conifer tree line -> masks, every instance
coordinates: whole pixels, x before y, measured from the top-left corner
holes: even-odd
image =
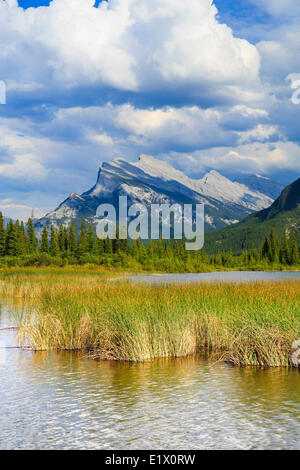
[[[259,249],[253,248],[249,251],[245,251],[239,256],[234,256],[232,252],[220,252],[213,255],[206,254],[204,250],[193,252],[185,251],[185,242],[173,241],[153,240],[145,244],[138,239],[132,242],[128,240],[122,240],[118,237],[114,240],[100,240],[96,235],[92,224],[88,225],[82,220],[78,236],[74,224],[68,228],[62,225],[57,230],[52,226],[49,232],[45,226],[43,230],[39,241],[36,236],[33,222],[30,217],[27,223],[9,221],[5,228],[4,217],[0,211],[0,259],[7,264],[34,265],[53,264],[57,265],[74,264],[94,264],[107,266],[142,267],[157,269],[197,271],[206,265],[225,267],[252,266],[263,264],[277,264],[294,266],[300,263],[299,251],[294,230],[284,232],[282,237],[279,241],[273,229]]]

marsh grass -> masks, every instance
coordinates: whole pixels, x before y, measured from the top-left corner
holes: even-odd
[[[8,299],[13,299],[24,308],[25,316],[20,320],[19,340],[22,345],[30,345],[36,350],[81,350],[97,359],[128,361],[149,361],[159,357],[184,357],[200,351],[217,360],[228,361],[235,365],[276,366],[286,366],[290,364],[292,342],[300,337],[300,281],[288,281],[269,283],[258,282],[247,284],[216,283],[160,286],[133,285],[125,281],[109,282],[111,275],[104,272],[32,271],[22,271],[1,274],[0,293]]]

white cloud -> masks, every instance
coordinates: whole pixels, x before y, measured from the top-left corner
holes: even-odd
[[[42,125],[40,129],[38,125],[33,123],[32,128],[39,129],[46,136],[60,136],[66,133],[66,139],[70,135],[75,137],[76,141],[72,140],[72,145],[76,142],[80,144],[91,143],[98,146],[100,151],[110,148],[120,154],[122,146],[130,144],[144,147],[139,150],[152,152],[154,147],[164,145],[173,148],[179,145],[191,147],[206,147],[212,145],[228,145],[247,133],[248,137],[257,135],[259,139],[267,140],[274,132],[275,127],[268,124],[262,124],[261,121],[268,119],[268,112],[262,109],[240,105],[224,109],[220,108],[203,109],[197,106],[185,106],[178,108],[167,106],[159,108],[139,108],[129,104],[115,106],[110,103],[104,106],[83,108],[78,107],[58,110],[53,116],[50,122]],[[241,131],[235,130],[235,126],[242,127]],[[228,121],[233,128],[227,126]]]
[[[264,172],[276,168],[299,170],[299,145],[288,140],[299,140],[297,107],[291,104],[292,91],[286,78],[296,76],[300,62],[299,24],[294,20],[300,7],[299,1],[251,0],[273,16],[274,28],[269,28],[262,41],[255,46],[234,36],[230,28],[217,19],[215,6],[211,0],[112,0],[102,3],[98,9],[93,8],[94,0],[53,0],[49,6],[25,10],[19,8],[16,0],[0,0],[0,68],[8,90],[8,116],[24,113],[19,119],[9,117],[0,119],[0,179],[12,190],[26,182],[43,197],[56,204],[69,192],[86,190],[94,181],[100,162],[120,156],[133,160],[141,153],[160,155],[185,171],[199,172],[207,167],[255,172]],[[31,98],[37,98],[39,103],[52,101],[63,108],[35,105]],[[118,89],[109,91],[115,104],[105,103],[107,87]],[[18,99],[25,105],[22,109],[18,107]],[[20,200],[29,207],[32,201]],[[5,197],[4,184],[0,196]],[[288,11],[291,20],[286,21]]]
[[[126,90],[149,90],[164,86],[175,88],[189,84],[201,94],[203,87],[209,87],[214,95],[237,97],[249,99],[246,94],[250,89],[259,87],[259,76],[260,58],[255,46],[244,40],[234,37],[230,28],[224,24],[219,24],[216,18],[217,10],[210,0],[191,0],[184,2],[177,0],[113,0],[101,3],[98,9],[94,8],[94,0],[53,0],[49,7],[24,10],[13,0],[8,1],[0,0],[0,62],[6,76],[2,78],[10,81],[14,89],[33,91],[41,84],[46,87],[71,87],[80,85],[103,84]]]
[[[284,137],[275,125],[266,125],[258,124],[257,126],[247,131],[239,133],[240,137],[239,143],[244,144],[254,142],[268,142],[271,138],[280,137],[284,141]]]
[[[24,154],[15,157],[11,162],[7,163],[0,163],[0,175],[13,179],[25,181],[30,182],[34,182],[45,178],[46,174],[44,167],[39,163],[34,155],[30,154]]]
[[[0,210],[6,218],[11,218],[15,220],[23,220],[24,222],[28,220],[28,218],[32,216],[32,212],[34,213],[34,217],[39,218],[45,215],[46,211],[35,207],[31,207],[24,204],[17,204],[9,199],[4,200],[0,200]]]
[[[115,122],[116,126],[126,130],[130,133],[150,139],[164,140],[173,141],[173,145],[177,143],[185,143],[191,145],[203,145],[206,140],[211,140],[212,136],[219,139],[222,138],[222,130],[217,126],[220,119],[220,113],[215,110],[203,110],[197,106],[189,107],[184,107],[179,109],[168,107],[160,109],[137,109],[130,105],[123,105],[116,109],[117,112]],[[220,134],[216,137],[217,129]]]
[[[193,152],[191,155],[192,159],[186,161],[186,154],[174,153],[162,156],[170,162],[180,161],[182,157],[187,164],[187,168],[190,173],[197,171],[201,171],[206,168],[213,168],[221,171],[228,171],[234,173],[238,173],[242,170],[251,173],[262,173],[267,174],[271,172],[282,171],[293,171],[295,175],[295,179],[299,177],[300,169],[300,146],[294,143],[277,141],[271,144],[261,143],[254,143],[230,147],[219,147]]]
[[[264,121],[268,120],[268,114],[265,110],[238,105],[227,109],[217,108],[203,110],[197,106],[185,106],[181,108],[168,107],[158,108],[138,108],[128,104],[115,106],[110,103],[104,106],[83,108],[78,107],[59,110],[53,114],[50,120],[38,122],[36,120],[0,118],[0,136],[2,147],[0,151],[0,175],[16,180],[39,183],[44,180],[49,186],[47,190],[55,183],[60,184],[62,176],[72,171],[73,189],[77,191],[76,180],[82,180],[87,173],[95,172],[101,160],[107,160],[119,156],[134,160],[140,153],[147,152],[157,155],[163,151],[175,151],[179,149],[192,150],[218,146],[223,147],[248,143],[273,141],[281,135],[276,126]]]

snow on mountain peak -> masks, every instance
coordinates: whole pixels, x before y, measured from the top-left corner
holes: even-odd
[[[165,181],[169,181],[173,180],[185,184],[188,182],[189,178],[185,174],[178,170],[177,170],[167,162],[157,159],[151,156],[141,155],[139,160],[134,166],[139,169],[151,176],[160,178]]]
[[[222,228],[227,225],[241,219],[252,212],[268,207],[273,203],[273,199],[264,194],[262,189],[251,189],[245,184],[230,180],[217,171],[212,170],[199,180],[193,179],[175,168],[165,161],[146,155],[141,155],[137,162],[131,162],[121,158],[117,158],[109,162],[104,162],[99,170],[97,182],[91,189],[80,196],[73,193],[55,210],[39,221],[36,225],[39,231],[45,224],[49,228],[52,224],[57,226],[61,223],[68,225],[74,220],[78,224],[82,217],[94,224],[96,209],[102,202],[113,201],[120,195],[125,194],[133,201],[147,204],[158,203],[178,203],[182,204],[191,203],[195,204],[205,203],[206,223],[213,229]]]
[[[91,195],[98,197],[103,196],[112,192],[124,182],[135,185],[144,184],[148,184],[150,178],[155,178],[156,183],[160,185],[162,190],[165,190],[167,185],[169,189],[175,188],[174,183],[179,183],[175,190],[181,192],[192,191],[201,196],[212,198],[227,203],[241,205],[250,210],[259,210],[272,204],[273,200],[267,196],[258,191],[250,190],[246,185],[232,181],[215,170],[212,170],[199,180],[192,179],[166,162],[149,155],[141,155],[137,162],[130,162],[122,158],[117,158],[109,162],[104,162],[100,170],[98,180],[96,185],[91,192]]]
[[[222,175],[217,171],[216,170],[212,170],[204,176],[200,181],[204,184],[208,184],[212,182],[220,181],[220,180],[228,182],[230,180]]]

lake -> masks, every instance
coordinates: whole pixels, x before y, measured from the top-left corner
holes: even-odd
[[[276,281],[300,279],[300,272],[285,272],[281,271],[275,272],[267,272],[263,271],[259,272],[251,271],[248,272],[244,271],[232,271],[230,272],[220,272],[198,273],[161,274],[129,276],[129,280],[133,282],[144,282],[148,284],[165,284],[203,282],[244,282],[267,281]]]
[[[158,360],[152,363],[134,364],[94,361],[80,354],[64,352],[38,353],[16,349],[0,349],[0,449],[187,449],[300,449],[300,374],[298,370],[284,369],[233,368],[223,364],[215,364],[198,357],[183,359]],[[0,328],[15,325],[7,308],[3,303],[0,315]],[[0,331],[1,346],[14,346],[15,331]]]

